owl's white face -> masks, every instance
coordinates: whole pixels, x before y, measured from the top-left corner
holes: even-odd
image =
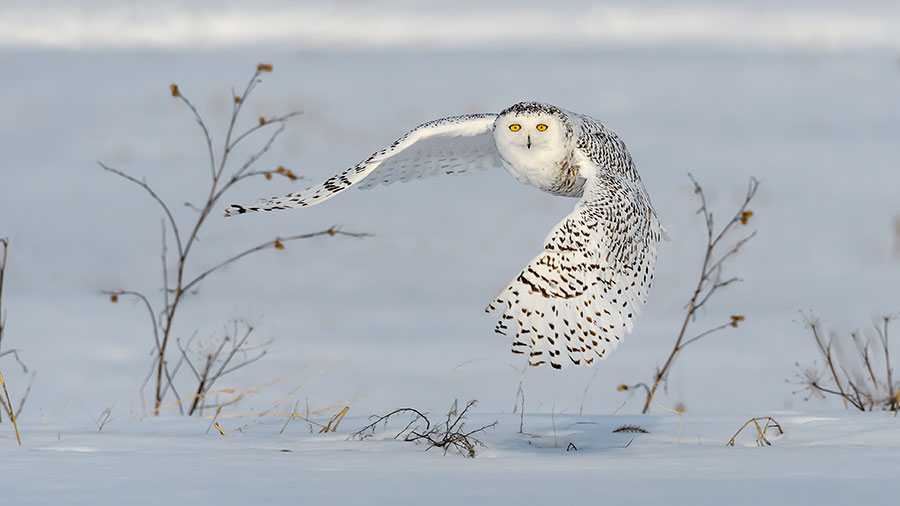
[[[525,113],[519,114],[511,113],[497,118],[494,134],[495,140],[500,150],[521,150],[522,156],[543,156],[549,151],[558,152],[565,144],[566,129],[556,116],[545,113],[531,114]]]
[[[495,123],[494,138],[498,150],[508,171],[520,180],[533,184],[546,177],[555,176],[559,169],[559,163],[568,156],[572,150],[567,134],[567,126],[554,114],[533,108],[521,108],[517,111],[514,105],[498,117]]]

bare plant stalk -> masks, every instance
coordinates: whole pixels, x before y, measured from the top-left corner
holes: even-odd
[[[886,380],[888,393],[891,394],[890,401],[890,411],[897,411],[900,404],[900,390],[894,389],[892,377],[892,369],[890,364],[889,343],[888,331],[890,322],[899,317],[896,315],[887,315],[882,317],[882,326],[878,333],[883,346],[885,360]],[[896,395],[893,394],[897,391]]]
[[[807,321],[808,326],[811,330],[815,341],[827,364],[834,382],[837,387],[846,409],[849,398],[845,392],[837,372],[836,371],[832,353],[831,343],[825,344],[820,332],[820,322],[814,318],[810,317]],[[863,409],[863,405],[854,403],[859,409]]]
[[[5,324],[5,313],[3,310],[2,302],[3,298],[2,298],[4,282],[4,277],[7,259],[8,239],[6,238],[0,238],[0,247],[2,247],[2,251],[0,251],[0,351],[2,351],[2,346],[3,332]]]
[[[524,375],[528,367],[527,363],[520,372],[518,387],[515,400],[514,401],[514,406],[513,413],[519,412],[520,416],[520,424],[519,433],[523,433],[525,406],[525,398],[523,386]],[[514,366],[510,365],[513,369],[518,371]]]
[[[4,279],[7,261],[7,254],[9,242],[8,238],[0,238],[0,357],[10,355],[14,357],[21,367],[24,373],[28,373],[28,369],[19,357],[16,349],[2,351],[2,343],[4,335],[4,330],[6,322],[6,313],[2,307]],[[19,416],[30,391],[34,376],[33,371],[26,390],[19,402],[19,406],[16,410],[9,399],[8,392],[5,399],[0,397],[0,405],[10,418],[16,429],[17,438],[18,440],[18,432],[15,419]],[[3,385],[4,393],[6,390],[5,381]],[[0,416],[0,422],[2,422],[2,416]],[[2,375],[0,375],[0,380],[2,380]]]
[[[2,307],[2,294],[4,275],[7,257],[8,239],[4,238],[0,238],[0,246],[2,246],[2,254],[0,254],[0,351],[2,351],[2,345],[3,333],[5,322],[5,314]],[[0,398],[0,404],[7,413],[9,413],[14,422],[14,416],[12,408],[8,401]],[[1,358],[6,353],[0,353]],[[0,416],[0,422],[2,422],[2,416]]]
[[[10,400],[8,392],[5,381],[3,378],[2,373],[0,373],[0,383],[2,386],[8,408],[8,413],[10,417],[14,427],[17,439],[18,445],[21,446],[21,441],[19,433],[17,426],[15,413],[11,408],[12,404]]]
[[[16,418],[19,418],[24,407],[26,401],[31,391],[36,373],[37,372],[33,370],[26,387],[25,391],[19,401],[19,404],[14,413]]]
[[[86,408],[82,407],[88,415],[98,428],[98,432],[101,432],[105,425],[112,421],[111,414],[114,408],[114,404],[109,406],[99,413],[97,417],[94,417]]]
[[[713,215],[709,208],[702,188],[690,173],[689,176],[701,203],[698,213],[703,215],[707,231],[705,252],[697,284],[689,301],[684,319],[672,350],[662,367],[657,369],[651,386],[647,391],[646,399],[642,411],[645,415],[649,410],[651,401],[661,383],[665,382],[670,368],[676,358],[685,347],[712,333],[730,327],[735,327],[745,318],[741,315],[732,315],[730,320],[701,332],[694,336],[686,339],[688,327],[695,318],[698,310],[707,303],[718,290],[741,279],[735,277],[724,279],[722,274],[724,262],[739,252],[743,246],[757,235],[755,231],[748,234],[737,240],[731,248],[721,252],[721,246],[739,226],[746,225],[753,213],[748,208],[758,189],[759,181],[754,178],[750,179],[745,197],[738,210],[730,220],[717,234],[714,230]]]
[[[271,118],[260,118],[256,124],[240,134],[234,132],[244,104],[260,81],[262,73],[271,72],[272,65],[259,64],[241,94],[233,93],[232,110],[221,152],[217,158],[209,128],[191,101],[173,84],[170,88],[172,96],[180,100],[189,108],[200,128],[206,145],[209,160],[210,182],[201,205],[187,204],[198,213],[192,222],[179,224],[172,213],[170,205],[144,180],[140,180],[117,169],[98,162],[101,168],[139,186],[159,205],[164,215],[162,253],[163,302],[158,312],[144,295],[136,291],[124,290],[105,291],[114,303],[122,294],[134,297],[144,303],[150,313],[155,342],[154,373],[155,382],[154,411],[157,415],[172,378],[167,359],[168,346],[173,332],[175,317],[182,301],[208,275],[250,254],[269,249],[282,249],[285,242],[323,235],[361,237],[367,235],[343,232],[334,227],[319,232],[274,239],[229,257],[192,278],[187,276],[191,251],[197,241],[201,229],[223,195],[239,181],[256,176],[265,176],[268,180],[275,174],[295,181],[297,176],[282,167],[271,170],[252,170],[256,162],[267,153],[284,129],[287,121],[301,113],[297,111]],[[263,129],[271,129],[269,136],[260,149],[255,152],[234,173],[226,174],[230,156],[236,147],[252,134]],[[175,241],[175,267],[174,279],[170,279],[167,265],[166,228]],[[209,377],[200,381],[197,398],[212,384]],[[195,401],[190,413],[199,407]]]
[[[290,415],[287,416],[285,423],[279,433],[279,434],[283,434],[289,423],[294,417],[296,413],[297,406],[299,405],[299,401],[298,399],[295,403]],[[217,415],[218,417],[218,413],[217,411]]]
[[[581,401],[579,409],[579,416],[583,415],[583,409],[586,397],[589,389],[591,385],[595,379],[601,368],[596,368],[590,379],[586,385],[584,389],[583,395]]]

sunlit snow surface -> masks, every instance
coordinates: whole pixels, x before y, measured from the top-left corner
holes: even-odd
[[[470,429],[498,420],[498,426],[478,437],[488,446],[473,460],[391,438],[408,420],[397,420],[365,440],[347,440],[347,434],[369,422],[359,416],[345,419],[337,434],[310,433],[306,424],[295,420],[281,435],[282,422],[251,423],[243,432],[220,436],[208,421],[168,419],[113,423],[98,433],[90,424],[47,425],[29,435],[26,450],[7,449],[0,463],[5,492],[19,504],[248,504],[302,503],[307,504],[399,504],[416,501],[432,504],[529,504],[602,500],[617,504],[815,504],[882,504],[897,491],[896,468],[900,437],[891,415],[842,413],[829,419],[799,425],[797,413],[773,413],[786,432],[782,437],[771,437],[772,446],[756,447],[755,430],[739,434],[734,448],[724,446],[743,421],[739,416],[688,417],[680,436],[677,416],[616,416],[532,415],[525,418],[524,434],[518,433],[518,415],[475,415],[468,420]],[[650,433],[611,433],[625,423],[639,425]],[[223,423],[228,428],[241,424]]]
[[[535,41],[510,28],[509,15],[526,31],[539,29],[506,3],[456,10],[448,20],[470,28],[455,38],[438,23],[421,40],[422,24],[442,11],[393,1],[380,14],[358,4],[318,7],[321,18],[306,18],[276,2],[247,11],[255,26],[270,18],[277,32],[290,15],[304,35],[331,23],[322,36],[251,39],[235,29],[237,43],[186,38],[152,23],[161,16],[187,20],[233,13],[202,2],[184,12],[174,4],[136,16],[137,4],[88,3],[0,4],[2,24],[19,19],[17,31],[0,30],[0,90],[5,100],[0,126],[0,233],[12,241],[2,303],[8,312],[3,349],[16,348],[37,377],[20,421],[24,447],[18,450],[8,420],[0,424],[0,501],[11,504],[128,502],[230,504],[279,499],[319,503],[398,502],[415,497],[449,505],[467,497],[500,504],[559,499],[621,503],[798,503],[838,504],[897,496],[898,419],[845,413],[838,402],[803,401],[794,363],[810,364],[816,349],[800,323],[800,311],[813,309],[839,331],[869,327],[872,315],[900,310],[900,198],[900,78],[893,3],[798,2],[781,12],[775,2],[690,3],[684,9],[647,2],[609,5],[643,23],[614,40],[581,24],[560,39],[558,23],[601,8],[570,0],[551,12],[530,1],[522,11],[555,21]],[[309,434],[297,419],[279,436],[282,422],[266,418],[235,433],[248,419],[222,418],[228,438],[207,430],[209,420],[145,419],[139,387],[150,366],[152,340],[145,309],[127,300],[111,305],[101,289],[137,289],[158,300],[161,213],[140,189],[97,168],[97,159],[146,180],[171,201],[178,220],[193,217],[181,202],[203,198],[190,191],[209,180],[204,145],[189,111],[168,93],[173,81],[196,105],[221,143],[233,88],[240,89],[260,60],[274,64],[246,108],[245,128],[264,116],[302,109],[260,167],[286,166],[307,180],[252,181],[225,196],[224,205],[297,190],[351,166],[423,121],[448,115],[496,111],[519,100],[541,100],[594,116],[622,135],[673,241],[661,246],[656,283],[634,331],[610,358],[593,369],[529,370],[524,374],[525,429],[541,438],[518,436],[519,418],[511,413],[523,364],[482,308],[538,251],[547,232],[575,203],[522,186],[501,171],[352,191],[309,210],[210,220],[195,251],[196,273],[237,251],[276,237],[338,226],[376,234],[371,239],[319,238],[256,255],[205,281],[179,314],[177,337],[205,339],[233,316],[254,321],[260,341],[275,338],[267,357],[226,379],[221,387],[249,387],[285,378],[222,413],[245,416],[287,402],[278,412],[349,405],[351,412],[334,435]],[[749,227],[760,233],[726,271],[745,280],[721,293],[695,323],[697,332],[742,313],[747,321],[689,347],[676,363],[660,405],[686,405],[680,443],[678,417],[655,405],[652,418],[637,416],[642,399],[615,390],[617,384],[647,381],[669,352],[701,261],[703,232],[687,171],[703,184],[719,221],[735,208],[751,175],[763,180]],[[454,400],[480,399],[469,424],[501,423],[483,437],[488,447],[473,462],[397,441],[344,441],[373,414],[404,406],[443,412]],[[748,417],[768,415],[783,423],[787,434],[766,448],[723,445]],[[105,43],[60,28],[55,23],[93,14],[118,17]],[[20,397],[28,378],[9,355],[0,361],[12,398]],[[713,38],[672,37],[692,18],[701,34],[721,25],[724,11],[732,24]],[[360,25],[366,18],[394,39],[367,43]],[[651,430],[630,440],[609,432],[628,422]],[[151,43],[123,35],[129,26],[175,43]],[[90,419],[109,406],[114,419],[98,435]],[[53,44],[27,39],[28,23],[55,36]],[[264,141],[260,136],[234,157],[238,164]],[[800,42],[809,32],[822,33],[823,44]],[[666,31],[651,21],[674,11]],[[767,26],[765,41],[751,27]],[[570,439],[579,452],[564,452]]]

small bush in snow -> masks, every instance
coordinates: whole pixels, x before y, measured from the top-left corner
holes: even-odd
[[[900,407],[900,383],[894,380],[890,359],[889,327],[892,321],[900,318],[900,314],[880,316],[873,323],[873,331],[864,336],[857,330],[844,335],[832,331],[826,341],[822,321],[810,314],[804,316],[804,323],[814,339],[822,365],[815,360],[811,366],[803,367],[797,362],[799,383],[805,386],[804,391],[808,392],[807,400],[812,396],[833,396],[841,398],[845,408],[853,407],[861,411],[886,410],[897,412]]]

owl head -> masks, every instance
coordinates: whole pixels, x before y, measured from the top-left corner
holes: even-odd
[[[496,146],[505,160],[538,160],[557,161],[567,155],[571,150],[572,125],[564,112],[555,106],[537,102],[520,102],[507,108],[500,113],[494,123],[494,135]]]

